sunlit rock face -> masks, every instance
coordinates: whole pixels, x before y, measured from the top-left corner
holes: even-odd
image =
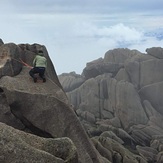
[[[99,136],[99,139],[93,140],[100,152],[106,145],[107,140],[101,138],[105,136],[115,140],[122,140],[119,142],[124,142],[123,146],[140,155],[143,156],[147,162],[162,162],[161,154],[162,154],[160,149],[162,145],[161,141],[163,133],[163,127],[162,123],[163,117],[163,92],[162,88],[163,82],[163,72],[162,74],[163,66],[163,48],[159,47],[155,47],[146,49],[147,55],[136,50],[122,49],[113,49],[105,53],[104,58],[100,58],[88,63],[84,69],[81,76],[77,76],[82,78],[84,82],[79,85],[78,88],[73,89],[73,87],[67,91],[67,96],[75,109],[80,119],[90,136]],[[66,80],[72,78],[72,73],[67,74],[67,78],[61,74],[58,79],[62,79],[63,89],[70,85],[70,80]],[[110,161],[117,162],[124,159],[120,150],[115,157],[111,154],[107,155]],[[109,145],[108,146],[110,153],[114,152],[114,148]],[[112,134],[102,134],[105,132],[112,132]],[[128,156],[131,160],[127,162],[132,162],[130,156]],[[74,78],[74,84],[76,81]]]

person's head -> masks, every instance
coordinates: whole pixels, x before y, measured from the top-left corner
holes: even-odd
[[[42,50],[39,50],[38,53],[38,55],[43,56],[44,55]]]

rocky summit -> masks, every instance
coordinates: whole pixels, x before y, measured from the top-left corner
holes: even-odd
[[[0,163],[155,163],[163,163],[163,126],[162,122],[163,118],[163,95],[162,97],[163,74],[161,70],[163,70],[163,49],[159,47],[146,49],[147,54],[143,54],[136,50],[122,49],[109,50],[104,57],[95,60],[87,64],[81,75],[74,72],[57,75],[46,48],[44,45],[36,44],[24,44],[4,43],[0,38]],[[44,83],[40,80],[35,84],[29,74],[33,60],[39,49],[43,51],[45,57],[47,58],[48,66],[46,70],[46,82]]]
[[[81,75],[74,72],[59,74],[59,80],[67,95],[68,99],[71,104],[84,128],[99,154],[109,162],[116,163],[163,163],[163,80],[163,48],[159,47],[154,47],[146,49],[146,53],[142,53],[136,50],[125,49],[121,48],[107,51],[104,56],[91,62],[87,63]]]
[[[80,121],[68,100],[66,93],[64,92],[56,74],[54,67],[51,61],[45,46],[37,44],[21,44],[17,45],[13,43],[8,43],[6,44],[0,39],[0,163],[105,163],[109,162],[107,158],[103,157],[98,151],[89,137]],[[43,50],[44,55],[47,59],[48,66],[46,70],[46,77],[47,81],[44,83],[39,80],[36,84],[28,74],[37,51]]]

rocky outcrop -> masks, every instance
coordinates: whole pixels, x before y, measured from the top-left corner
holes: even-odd
[[[163,48],[159,47],[154,47],[152,48],[147,48],[146,51],[149,55],[153,56],[159,59],[163,59]]]
[[[23,57],[22,56],[21,49],[17,46],[15,44],[11,43],[12,44],[4,44],[0,46],[0,77],[7,75],[10,76],[14,76],[18,74],[21,70],[22,67],[21,63],[16,61],[16,60],[20,60],[18,59]],[[12,55],[15,54],[14,56]]]
[[[162,154],[163,144],[163,127],[162,123],[163,117],[162,105],[163,97],[161,89],[163,80],[162,71],[162,48],[153,48],[147,49],[147,54],[143,54],[135,50],[123,49],[116,49],[106,52],[104,58],[100,58],[87,64],[83,71],[82,75],[79,75],[74,72],[69,73],[65,73],[57,77],[56,73],[45,46],[37,44],[21,44],[17,45],[13,43],[5,44],[1,40],[0,47],[0,143],[0,162],[56,162],[60,163],[64,162],[69,163],[107,163],[111,162],[118,163],[139,163],[156,162],[161,163],[163,159]],[[46,71],[47,83],[33,83],[28,73],[30,69],[28,66],[24,66],[21,61],[31,65],[36,52],[41,49],[48,60],[48,67]]]
[[[47,51],[44,46],[37,44],[30,45],[28,44],[23,44],[17,45],[12,43],[0,45],[0,52],[2,59],[0,64],[1,68],[0,75],[0,121],[7,125],[0,124],[0,144],[2,148],[0,148],[0,158],[1,162],[65,162],[70,163],[70,162],[91,163],[104,163],[108,161],[100,155],[90,140],[83,127],[70,104],[69,103],[66,95],[62,88],[54,69],[53,65],[50,59]],[[40,50],[42,49],[48,61],[48,67],[46,70],[46,77],[47,79],[46,83],[39,82],[35,84],[29,75],[30,67],[24,66],[21,61],[31,65],[36,51]],[[10,154],[10,158],[8,158],[8,154]],[[39,161],[37,159],[41,157]],[[6,52],[4,56],[4,51]]]
[[[26,163],[30,162],[34,162],[45,163],[45,162],[58,163],[70,162],[74,163],[78,162],[78,160],[77,151],[75,146],[72,141],[68,138],[55,138],[57,139],[49,138],[44,138],[40,137],[17,130],[2,123],[0,123],[0,162],[8,163],[15,162],[26,162]]]
[[[95,146],[97,149],[101,154],[102,155],[112,162],[119,163],[136,163],[140,162],[143,163],[147,163],[145,158],[142,157],[137,154],[135,154],[131,153],[128,149],[124,148],[121,144],[114,140],[108,137],[98,136],[100,137],[92,138],[92,140],[95,145]]]
[[[112,162],[155,162],[162,162],[161,143],[160,138],[163,134],[163,127],[162,123],[163,117],[163,105],[162,103],[163,99],[162,88],[163,76],[162,69],[163,61],[162,59],[163,49],[159,47],[146,49],[147,54],[143,54],[136,50],[122,49],[117,49],[106,51],[104,58],[100,58],[88,63],[84,69],[81,76],[84,82],[74,89],[70,89],[67,93],[68,99],[72,104],[85,128],[90,135],[90,137],[98,136],[99,138],[93,141],[100,154],[108,159]],[[106,136],[120,144],[123,145],[123,152],[119,152],[121,148],[118,144],[118,149],[116,150],[111,147],[106,149],[105,144],[100,142],[101,137],[103,141]],[[63,82],[63,90],[66,86],[66,77]],[[126,149],[127,149],[131,152],[128,156]],[[129,160],[123,161],[126,159],[126,155]],[[67,77],[71,77],[67,73]],[[116,156],[114,156],[115,150],[116,152]],[[62,74],[58,77],[61,78]]]
[[[80,75],[79,75],[74,72],[70,72],[72,73],[64,73],[60,76],[58,76],[59,80],[61,84],[64,88],[65,91],[68,92],[73,90],[77,88],[84,83],[85,79],[85,78]]]

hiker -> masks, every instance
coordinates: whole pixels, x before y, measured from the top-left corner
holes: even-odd
[[[46,82],[46,79],[44,75],[46,67],[47,67],[47,59],[45,58],[42,50],[39,50],[37,55],[36,56],[33,61],[33,67],[29,72],[30,76],[32,77],[34,82],[36,83],[37,81],[37,76],[36,78],[35,74],[40,74],[38,75],[42,78],[43,82]]]

